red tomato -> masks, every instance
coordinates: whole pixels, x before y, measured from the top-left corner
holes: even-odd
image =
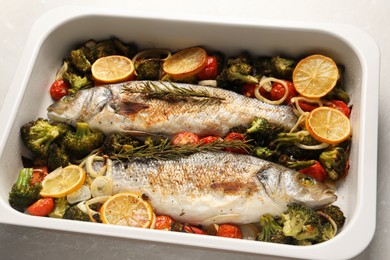
[[[302,101],[298,101],[299,105],[303,111],[308,112],[312,111],[313,110],[319,106],[314,104],[304,102]]]
[[[327,175],[326,171],[324,169],[321,164],[317,161],[316,162],[316,163],[311,166],[308,167],[300,170],[298,171],[300,172],[307,175],[312,177],[317,180],[317,181],[322,182],[326,179]]]
[[[272,100],[280,100],[285,94],[286,89],[285,88],[281,83],[275,82],[272,85],[272,89],[270,93],[271,99]],[[296,96],[298,95],[296,91],[292,82],[290,81],[285,80],[285,81],[287,84],[288,90],[288,94],[284,102],[282,103],[286,104],[290,104],[291,98]]]
[[[199,142],[199,143],[203,144],[207,144],[217,141],[222,141],[224,140],[220,137],[212,136],[207,136],[202,138],[201,138]]]
[[[197,76],[199,80],[206,80],[215,79],[218,74],[218,65],[217,58],[214,56],[208,56],[206,61],[206,65],[201,72],[198,73]]]
[[[53,211],[55,205],[54,200],[54,199],[49,197],[47,198],[42,198],[38,200],[30,206],[28,207],[26,211],[31,215],[38,216],[46,216]]]
[[[331,100],[328,106],[336,109],[343,113],[348,117],[350,116],[350,109],[347,104],[340,100]]]
[[[216,235],[217,236],[232,238],[242,239],[243,238],[242,233],[240,229],[237,225],[229,224],[221,224],[218,229]]]
[[[62,80],[55,80],[57,81],[53,82],[50,88],[50,94],[53,99],[57,101],[58,100],[67,95],[68,93],[69,85],[66,81]]]
[[[208,234],[205,231],[197,227],[186,225],[185,224],[183,228],[185,232],[190,233],[205,235]]]
[[[154,229],[163,230],[171,230],[172,223],[176,222],[170,216],[164,215],[159,215],[161,216],[156,216],[156,221]]]
[[[36,184],[37,183],[41,183],[45,177],[48,173],[48,170],[46,166],[36,166],[32,168],[34,169],[33,170],[32,177],[30,181],[30,186],[32,186]]]
[[[174,145],[179,145],[196,144],[198,143],[200,139],[196,134],[189,132],[181,132],[177,134],[176,134],[173,139],[172,142]]]
[[[242,134],[235,132],[230,132],[225,138],[226,141],[235,140],[240,140],[245,141],[245,136]],[[226,151],[230,152],[246,154],[247,152],[247,151],[243,149],[225,148]]]

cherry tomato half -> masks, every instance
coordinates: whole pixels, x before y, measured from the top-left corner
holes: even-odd
[[[340,100],[331,100],[328,106],[336,109],[343,113],[348,117],[350,116],[350,111],[351,111],[347,104]]]
[[[225,138],[226,141],[237,140],[245,141],[245,136],[242,134],[235,132],[230,132]],[[238,149],[232,148],[225,148],[225,150],[229,152],[238,153],[247,154],[247,151],[244,149],[236,148]]]
[[[324,169],[321,164],[317,161],[316,162],[316,163],[306,168],[299,170],[299,172],[300,172],[307,175],[312,177],[317,180],[317,181],[322,182],[326,179],[327,175],[326,171]]]
[[[200,139],[196,134],[189,132],[181,132],[177,134],[176,134],[173,139],[172,142],[174,145],[179,145],[196,144],[198,143]]]
[[[202,71],[197,74],[198,79],[201,80],[208,80],[215,79],[218,74],[218,65],[217,58],[214,56],[208,56],[206,60],[206,64]]]
[[[69,85],[66,81],[62,80],[55,80],[57,81],[53,82],[50,88],[50,94],[53,99],[57,101],[68,94]]]
[[[272,89],[270,93],[271,99],[272,100],[280,100],[285,94],[286,90],[284,86],[281,83],[275,82],[272,85]],[[291,100],[291,98],[297,96],[298,94],[295,89],[293,83],[290,81],[285,80],[285,81],[287,84],[288,90],[288,94],[284,102],[282,103],[286,104],[290,104]]]
[[[38,216],[46,216],[53,211],[55,205],[54,200],[53,198],[49,197],[45,198],[42,198],[38,200],[30,206],[28,207],[26,211],[31,215]]]
[[[37,183],[41,183],[48,173],[48,170],[46,166],[36,166],[32,168],[34,169],[33,170],[32,177],[30,181],[30,186],[32,186],[36,184]]]
[[[155,227],[153,228],[160,230],[171,230],[172,223],[176,222],[174,220],[174,219],[169,216],[165,215],[158,215],[160,216],[156,216],[156,220]]]
[[[217,141],[222,141],[224,140],[220,137],[212,136],[207,136],[202,138],[201,138],[199,142],[199,143],[204,145],[207,144]]]
[[[232,238],[242,239],[243,238],[242,233],[240,229],[237,225],[229,224],[221,224],[218,229],[216,235],[217,236]]]

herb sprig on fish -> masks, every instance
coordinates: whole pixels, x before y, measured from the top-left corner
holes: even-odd
[[[205,89],[196,89],[191,87],[185,88],[180,87],[172,82],[161,82],[161,84],[156,84],[151,81],[144,81],[142,87],[137,88],[133,88],[130,86],[124,86],[123,91],[125,94],[126,92],[133,93],[140,93],[144,94],[149,98],[164,99],[171,100],[192,99],[198,102],[204,103],[215,102],[219,102],[225,100],[225,98],[213,95]]]
[[[222,151],[226,149],[232,149],[241,150],[250,153],[252,147],[250,144],[250,140],[245,141],[239,140],[224,140],[211,142],[206,144],[202,143],[179,145],[172,144],[172,142],[168,139],[163,139],[157,144],[147,143],[146,141],[144,145],[137,146],[127,145],[123,145],[119,151],[113,151],[109,156],[113,159],[128,159],[136,157],[146,158],[163,159],[173,159],[178,158],[200,152],[218,152]]]

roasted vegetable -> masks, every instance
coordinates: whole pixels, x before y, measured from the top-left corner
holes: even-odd
[[[346,218],[342,210],[337,206],[332,204],[320,210],[322,212],[327,215],[334,221],[337,226],[338,229],[340,229],[344,226]]]
[[[258,83],[258,79],[253,76],[252,59],[248,53],[242,53],[238,56],[229,58],[221,73],[216,77],[217,82],[217,86],[223,88],[230,89],[238,92],[241,86],[246,83]]]
[[[23,125],[20,130],[22,140],[26,147],[31,151],[37,156],[41,158],[46,158],[48,155],[48,151],[50,146],[55,140],[63,135],[66,131],[66,126],[63,124],[54,125],[50,123],[47,119],[39,118]]]
[[[54,208],[48,216],[54,218],[63,218],[64,215],[67,210],[70,206],[68,202],[66,196],[54,199]]]
[[[261,57],[257,59],[254,63],[254,68],[257,74],[261,76],[268,76],[283,79],[291,80],[293,71],[297,62],[295,59],[285,58],[278,56],[274,56],[276,57]]]
[[[52,171],[59,167],[64,167],[68,165],[70,161],[69,155],[66,151],[64,146],[59,143],[56,143],[56,142],[51,144],[48,151],[47,164],[49,171]]]
[[[257,240],[265,242],[271,242],[276,243],[289,244],[291,239],[290,237],[286,236],[283,232],[283,228],[279,222],[275,219],[275,217],[269,214],[264,214],[260,219],[260,231],[257,237]]]
[[[91,220],[88,214],[84,212],[76,205],[72,205],[66,210],[63,216],[63,219],[75,220],[80,221],[91,222]]]
[[[70,53],[70,61],[75,67],[75,68],[81,72],[85,73],[91,70],[91,64],[89,60],[87,58],[83,50],[84,49],[79,49],[75,50],[72,50]]]
[[[80,122],[76,123],[76,128],[75,132],[71,131],[72,132],[67,132],[63,139],[63,143],[69,155],[70,155],[74,158],[78,158],[79,159],[87,155],[95,149],[99,148],[102,144],[104,140],[104,136],[102,132],[98,131],[92,131],[89,127],[88,123]]]
[[[146,59],[139,62],[136,62],[135,66],[137,74],[137,79],[140,80],[159,80],[161,76],[162,66],[162,61],[157,59]]]
[[[282,215],[282,219],[283,231],[284,235],[289,236],[295,239],[300,241],[305,240],[310,241],[314,241],[318,240],[321,236],[321,232],[320,219],[315,211],[301,204],[297,203],[292,203],[288,205],[288,209]]]
[[[131,150],[135,147],[139,145],[139,141],[135,140],[130,136],[126,135],[112,134],[108,136],[107,136],[104,141],[102,145],[103,152],[108,155],[118,154],[125,153]]]
[[[347,156],[344,149],[341,147],[332,147],[322,152],[319,157],[319,160],[321,164],[324,168],[328,175],[331,180],[336,181],[340,179],[343,176],[347,166]]]
[[[32,204],[40,198],[39,194],[42,187],[40,181],[30,186],[30,182],[32,177],[33,169],[31,168],[23,168],[20,172],[17,179],[16,183],[13,185],[11,190],[9,194],[9,202],[12,207],[20,212],[24,212],[26,208]]]

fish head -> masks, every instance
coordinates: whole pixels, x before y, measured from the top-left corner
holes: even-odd
[[[112,99],[112,94],[109,88],[103,87],[94,87],[88,89],[79,91],[74,94],[72,94],[65,96],[48,107],[48,118],[54,121],[58,122],[62,122],[74,125],[79,121],[86,121],[101,111],[106,104]]]
[[[263,185],[268,196],[276,203],[282,206],[284,206],[290,203],[295,202],[301,203],[313,209],[320,208],[336,201],[337,197],[334,189],[322,183],[307,175],[282,167],[270,167],[258,173],[258,178]]]

